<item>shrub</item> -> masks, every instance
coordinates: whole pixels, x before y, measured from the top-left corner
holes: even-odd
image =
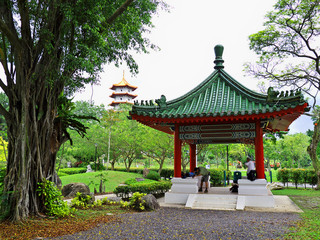
[[[303,182],[304,169],[293,169],[289,172],[291,173],[289,175],[291,180],[295,185],[297,189],[299,183],[303,183],[304,181]]]
[[[156,181],[154,180],[149,179],[145,179],[142,181],[137,181],[136,178],[129,178],[131,179],[127,179],[124,183],[128,185],[141,184],[149,183],[153,183]]]
[[[138,211],[144,211],[145,209],[145,200],[141,200],[143,199],[141,198],[147,194],[143,193],[135,192],[130,199],[129,206],[131,208]]]
[[[316,174],[315,170],[306,170],[306,183],[308,183],[313,186],[317,184],[318,180],[317,174]]]
[[[91,169],[94,170],[98,171],[102,170],[106,170],[106,169],[103,165],[102,163],[94,164],[96,163],[90,163]]]
[[[159,178],[161,178],[159,173],[154,171],[150,171],[147,175],[146,178],[149,179],[157,181],[161,179]]]
[[[63,201],[61,193],[55,185],[54,187],[54,183],[48,180],[44,179],[42,183],[38,183],[38,187],[37,191],[38,191],[44,206],[45,206],[45,213],[50,216],[65,217],[71,215],[74,211],[74,209],[69,207],[65,201]]]
[[[160,172],[160,176],[166,179],[171,179],[174,175],[174,170],[172,169],[162,169],[161,174]]]
[[[89,195],[83,194],[79,192],[78,192],[74,198],[73,198],[71,202],[71,206],[76,208],[83,209],[87,209],[89,207],[89,203],[92,201],[92,197]]]
[[[149,182],[145,183],[143,181],[136,184],[128,185],[123,185],[116,187],[114,191],[113,192],[119,197],[124,198],[122,199],[127,199],[135,192],[145,193],[148,194],[152,194],[156,196],[161,195],[168,191],[171,187],[172,184],[171,181],[162,180],[162,181]]]
[[[58,173],[58,176],[63,176],[63,174],[68,175],[78,174],[82,173],[86,173],[87,169],[88,168],[62,168],[64,169],[60,169]]]
[[[210,173],[210,183],[214,186],[219,186],[223,185],[224,181],[224,171],[226,171],[226,177],[230,179],[231,179],[232,175],[231,171],[227,171],[223,169],[208,169]]]
[[[278,181],[282,182],[285,187],[286,182],[287,183],[288,183],[290,175],[289,177],[289,170],[286,168],[282,168],[284,169],[279,169],[277,173],[277,177]]]

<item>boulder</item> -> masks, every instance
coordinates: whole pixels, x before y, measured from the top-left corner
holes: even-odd
[[[111,196],[112,197],[107,197],[107,201],[108,200],[112,202],[117,202],[118,203],[122,200],[121,197]]]
[[[77,192],[84,193],[82,194],[90,195],[90,191],[89,187],[85,184],[81,183],[73,183],[65,185],[62,189],[62,195],[67,198],[71,198],[75,197]]]
[[[91,198],[87,201],[87,204],[93,204],[95,201],[95,195],[92,193],[87,194],[85,193],[81,193],[80,200],[82,198],[83,199],[87,199],[88,194]]]
[[[143,178],[136,178],[137,183],[138,182],[146,180]]]
[[[150,194],[147,195],[142,197],[142,200],[145,200],[145,204],[146,210],[155,210],[160,208],[160,206],[157,200],[154,195]]]
[[[279,190],[284,188],[284,186],[278,183],[274,182],[273,183],[269,183],[267,184],[267,188],[270,190]]]

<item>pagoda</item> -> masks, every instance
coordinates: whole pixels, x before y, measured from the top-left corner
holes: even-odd
[[[174,135],[174,176],[170,193],[166,193],[166,203],[185,203],[192,193],[197,193],[197,188],[192,179],[186,180],[181,178],[181,149],[183,141],[190,146],[190,172],[196,167],[196,144],[219,144],[238,143],[251,144],[255,146],[255,158],[257,178],[254,182],[244,179],[239,179],[239,194],[246,197],[237,199],[239,204],[244,198],[246,206],[274,207],[274,200],[272,194],[266,187],[263,145],[263,134],[269,132],[288,131],[290,124],[302,114],[310,109],[300,90],[294,91],[275,91],[271,86],[266,94],[257,93],[245,87],[229,75],[224,69],[222,56],[223,46],[218,44],[214,49],[216,56],[214,70],[206,79],[192,90],[182,96],[170,101],[163,95],[154,102],[152,100],[148,101],[135,102],[129,115],[132,119],[152,128]]]
[[[114,99],[111,104],[108,105],[115,107],[113,108],[117,109],[119,108],[119,104],[127,103],[129,104],[133,104],[132,100],[138,96],[132,93],[137,89],[137,87],[129,84],[126,80],[124,76],[124,70],[123,72],[123,77],[121,81],[117,84],[113,84],[111,88],[110,89],[114,91],[110,96],[110,97]]]

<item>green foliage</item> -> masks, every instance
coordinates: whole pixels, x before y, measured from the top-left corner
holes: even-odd
[[[302,184],[307,183],[314,186],[315,185],[317,184],[317,176],[315,171],[314,170],[296,169],[290,169],[284,168],[282,169],[278,169],[277,176],[278,181],[282,182],[284,185],[289,182],[293,182],[295,185],[296,187],[296,189],[298,184]]]
[[[157,181],[160,180],[160,174],[159,173],[154,171],[150,171],[147,175],[146,178],[149,179]]]
[[[171,179],[174,175],[174,169],[162,169],[160,176],[164,178],[165,179]]]
[[[83,194],[79,192],[78,192],[74,198],[73,198],[71,202],[71,206],[76,208],[79,209],[85,209],[89,208],[89,205],[92,201],[92,197],[89,195]]]
[[[130,195],[131,195],[135,192],[145,193],[148,194],[152,194],[156,196],[158,195],[162,195],[166,192],[170,190],[172,184],[171,181],[161,180],[163,181],[157,181],[149,183],[143,183],[143,181],[136,184],[120,186],[116,187],[114,191],[113,191],[117,196],[122,198],[124,199],[128,199]]]
[[[306,170],[302,169],[291,169],[290,174],[290,178],[295,185],[297,189],[298,184],[300,184],[304,182],[304,171]]]
[[[71,175],[75,174],[86,173],[87,169],[88,168],[62,168],[64,169],[60,169],[58,173],[58,176],[62,177],[61,176]]]
[[[154,180],[149,179],[145,179],[142,181],[137,181],[136,178],[130,178],[132,179],[127,179],[124,183],[128,185],[141,184],[149,183],[153,183],[156,181]]]
[[[95,163],[97,164],[93,163],[90,163],[91,169],[95,171],[97,171],[106,170],[106,168],[101,164],[103,163]]]
[[[6,160],[7,152],[7,148],[8,142],[6,142],[0,135],[0,162],[5,163],[6,163],[7,159]]]
[[[290,169],[282,168],[284,169],[279,169],[277,173],[277,177],[278,181],[282,182],[285,185],[289,180],[289,175],[290,177],[289,170]]]
[[[232,179],[232,175],[231,171],[227,171],[222,169],[208,169],[210,173],[210,183],[214,186],[219,186],[223,185],[224,177],[224,171],[226,171],[226,177],[229,177],[229,179]]]
[[[148,194],[143,193],[135,192],[130,199],[129,203],[129,207],[135,210],[140,211],[144,211],[145,209],[145,200],[142,200],[142,197]]]
[[[79,182],[83,183],[89,186],[91,192],[94,192],[94,188],[95,186],[99,186],[101,180],[99,176],[102,172],[88,172],[90,173],[79,174],[75,174],[61,177],[61,179],[63,186],[64,186],[70,183]],[[142,177],[142,175],[140,174],[134,173],[120,172],[112,171],[108,171],[108,181],[106,185],[104,186],[106,187],[105,191],[108,192],[112,192],[119,184],[124,182],[126,179]]]
[[[48,180],[44,179],[42,183],[38,183],[38,187],[37,191],[38,191],[44,206],[45,213],[49,215],[50,216],[63,217],[70,216],[74,211],[74,209],[70,208],[66,202],[62,199],[61,193],[58,188],[54,186],[54,183]]]
[[[6,174],[6,168],[2,167],[0,167],[0,195],[2,194],[3,190],[4,178]]]

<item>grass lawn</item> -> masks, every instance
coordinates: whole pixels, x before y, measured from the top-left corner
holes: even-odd
[[[288,195],[304,212],[300,214],[302,220],[298,222],[296,226],[290,229],[292,231],[284,236],[285,239],[320,239],[320,191],[312,189],[303,189],[287,188],[289,189],[277,190],[271,191],[275,195]]]
[[[77,174],[65,176],[60,177],[60,178],[62,182],[62,186],[66,185],[70,183],[74,183],[78,182],[83,183],[89,186],[91,192],[94,192],[94,188],[95,186],[98,191],[99,189],[100,180],[102,177],[106,179],[105,184],[106,189],[105,192],[112,192],[120,183],[124,183],[127,179],[131,178],[135,178],[142,177],[142,174],[134,173],[126,173],[128,172],[113,171],[109,170],[107,171],[91,172],[87,173]]]

